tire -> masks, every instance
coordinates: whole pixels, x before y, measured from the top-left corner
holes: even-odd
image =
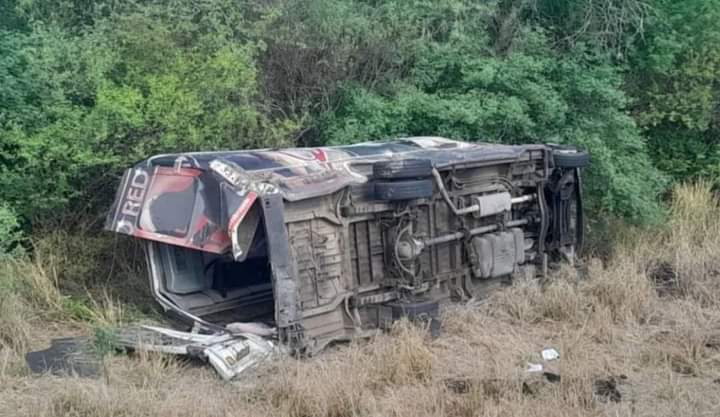
[[[429,177],[432,173],[432,162],[428,159],[407,159],[403,160],[397,160],[381,161],[373,163],[373,174],[376,179],[416,179]]]
[[[588,166],[591,158],[587,152],[570,149],[555,149],[553,152],[553,158],[555,166],[562,168],[582,168]]]
[[[375,196],[377,200],[396,201],[432,197],[433,193],[433,181],[428,178],[423,180],[414,180],[387,182],[382,181],[375,183]]]

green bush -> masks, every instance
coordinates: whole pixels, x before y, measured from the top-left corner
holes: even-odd
[[[25,241],[17,216],[7,203],[0,203],[0,263],[4,258],[21,256],[24,252],[24,248],[21,244]]]
[[[582,49],[560,56],[553,50],[551,40],[540,30],[529,30],[518,36],[510,53],[497,54],[485,29],[474,27],[456,19],[456,27],[446,28],[448,35],[436,40],[419,38],[409,77],[393,84],[384,92],[373,91],[364,86],[348,85],[337,109],[323,115],[321,131],[331,143],[337,144],[395,137],[401,135],[440,135],[459,139],[506,143],[547,142],[574,144],[589,150],[592,155],[592,165],[587,174],[587,193],[593,214],[624,217],[634,222],[655,222],[662,216],[658,198],[667,180],[651,163],[643,136],[632,118],[626,114],[627,99],[622,90],[622,76],[604,57]],[[462,16],[466,20],[482,19],[470,14]]]
[[[652,0],[653,12],[647,19],[647,29],[630,58],[626,90],[634,99],[633,112],[640,125],[645,128],[651,144],[653,159],[660,168],[680,181],[700,177],[709,178],[717,184],[717,175],[720,170],[720,143],[716,140],[720,132],[720,83],[720,27],[717,23],[720,19],[720,0],[690,0],[684,1]]]
[[[659,200],[669,178],[715,177],[720,169],[720,151],[717,143],[720,64],[720,0],[583,0],[439,1],[427,0],[278,0],[274,2],[162,0],[132,2],[69,0],[6,0],[0,20],[0,199],[6,202],[28,229],[59,224],[77,211],[95,221],[112,198],[120,170],[152,153],[346,143],[414,134],[438,134],[460,139],[508,143],[531,142],[573,143],[590,150],[594,162],[587,173],[587,196],[593,215],[622,217],[633,223],[651,223],[662,217]]]
[[[154,153],[265,147],[285,144],[296,124],[287,119],[272,119],[267,116],[258,88],[255,60],[258,45],[237,30],[243,23],[240,13],[225,15],[215,2],[196,6],[188,1],[172,7],[130,5],[121,12],[95,18],[94,23],[79,34],[54,22],[36,23],[30,33],[0,32],[0,77],[4,80],[0,88],[0,96],[9,98],[0,104],[0,198],[11,203],[20,216],[38,222],[55,219],[78,207],[103,208],[111,196],[121,169]]]

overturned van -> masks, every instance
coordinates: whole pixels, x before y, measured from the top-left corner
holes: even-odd
[[[512,146],[462,142],[434,137],[416,137],[387,142],[331,147],[172,154],[151,157],[125,172],[105,228],[143,240],[147,250],[151,290],[162,307],[206,330],[221,334],[229,323],[262,322],[275,329],[278,342],[292,351],[313,354],[331,342],[365,335],[386,327],[402,316],[434,318],[441,303],[483,296],[492,286],[507,282],[513,277],[542,275],[552,263],[563,259],[572,261],[583,239],[582,193],[580,169],[590,162],[587,153],[570,148],[545,145]]]

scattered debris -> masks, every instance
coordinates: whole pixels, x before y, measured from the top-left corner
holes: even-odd
[[[444,381],[445,386],[452,392],[456,394],[466,394],[470,392],[470,389],[473,384],[469,379],[449,378]]]
[[[235,334],[242,334],[244,333],[258,335],[256,336],[268,337],[276,335],[277,332],[275,328],[271,327],[264,323],[258,322],[236,322],[232,323],[228,323],[225,327],[230,333]]]
[[[233,330],[246,330],[242,333],[231,333],[205,334],[184,332],[153,326],[130,327],[117,330],[116,338],[113,342],[116,348],[132,350],[149,351],[199,358],[210,363],[223,379],[230,380],[281,350],[274,342],[261,336],[275,330],[255,323],[234,323]],[[102,352],[98,351],[90,338],[86,337],[53,339],[48,349],[26,353],[26,360],[30,369],[36,373],[51,373],[58,376],[75,375],[83,377],[99,376]]]
[[[560,354],[556,349],[552,348],[547,348],[549,349],[544,349],[541,353],[542,358],[546,361],[551,361],[556,360],[560,358]],[[528,368],[527,366],[526,372],[531,373],[543,372],[544,368],[543,364],[532,363],[528,363]]]
[[[713,333],[708,335],[705,343],[704,346],[709,349],[713,349],[720,350],[720,333],[715,332]]]
[[[467,394],[471,392],[482,392],[483,395],[494,398],[499,398],[502,393],[517,385],[511,380],[505,380],[497,378],[448,378],[443,381],[448,390],[456,394]]]
[[[543,359],[546,361],[551,361],[556,360],[560,358],[560,354],[559,353],[556,349],[552,348],[547,348],[549,349],[544,349],[541,354],[542,354]]]
[[[526,372],[530,373],[543,372],[544,368],[542,364],[540,364],[528,363],[528,368],[527,366]]]
[[[542,391],[547,389],[548,383],[556,383],[560,381],[560,375],[550,372],[545,371],[541,372],[531,373],[532,377],[526,378],[522,381],[522,393],[526,395],[532,395],[530,396],[540,395]]]
[[[618,389],[619,382],[617,377],[602,378],[595,381],[593,385],[594,389],[594,393],[598,400],[605,403],[609,401],[617,403],[621,401],[622,395]],[[623,379],[621,375],[620,379]]]
[[[651,267],[648,272],[648,275],[655,285],[656,290],[659,296],[664,297],[679,295],[678,294],[680,290],[678,276],[674,266],[667,262],[662,262]]]
[[[550,372],[543,372],[543,376],[547,381],[552,383],[556,383],[561,381],[561,376],[558,374]]]
[[[524,377],[519,380],[491,378],[480,378],[464,377],[448,378],[442,381],[449,391],[455,394],[467,394],[473,392],[481,392],[489,397],[499,396],[503,391],[515,389],[520,386],[524,395],[536,395],[543,391],[548,386],[547,383],[558,383],[561,379],[560,375],[550,372],[542,371],[542,365],[538,364],[528,364],[536,369],[541,369],[531,371],[532,376]]]
[[[209,362],[224,380],[230,380],[279,351],[275,343],[258,335],[250,333],[231,334],[227,333],[211,334],[188,333],[154,326],[142,326],[138,328],[126,328],[119,332],[119,344],[127,348],[138,350],[151,351],[196,357]],[[263,329],[259,325],[254,330]]]
[[[25,358],[29,368],[32,372],[40,374],[49,373],[60,376],[71,375],[76,375],[82,377],[94,377],[99,375],[100,363],[99,355],[94,351],[91,340],[85,337],[73,337],[67,338],[52,339],[50,348],[43,350],[30,352],[26,353]]]

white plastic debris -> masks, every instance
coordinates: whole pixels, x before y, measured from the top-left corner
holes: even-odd
[[[549,349],[544,349],[542,352],[542,356],[545,361],[550,361],[559,359],[560,355],[558,351],[556,349],[552,348],[547,348]]]
[[[526,372],[531,373],[543,372],[544,369],[542,364],[540,364],[528,363],[528,368],[527,366]]]
[[[207,347],[203,351],[209,362],[220,375],[223,379],[228,380],[232,379],[271,355],[274,349],[274,344],[270,341],[258,336],[250,334],[245,334],[243,339],[234,339],[212,345]]]
[[[256,336],[269,337],[275,335],[276,329],[265,324],[260,322],[234,322],[226,325],[226,329],[233,334],[240,334],[244,333],[258,335]]]

